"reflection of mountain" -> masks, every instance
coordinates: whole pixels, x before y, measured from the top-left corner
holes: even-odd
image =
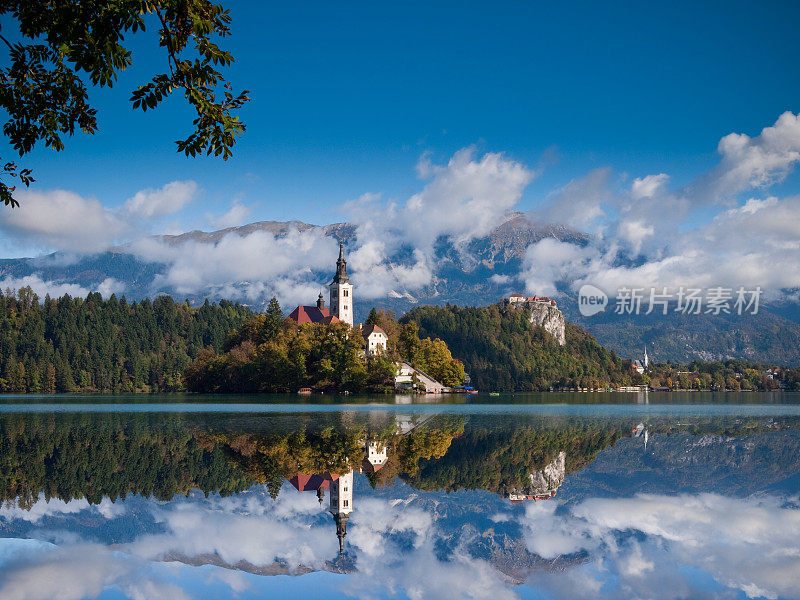
[[[564,496],[571,501],[577,501],[586,496],[626,496],[638,493],[715,492],[728,496],[741,497],[762,491],[780,491],[795,494],[800,488],[800,432],[796,429],[786,429],[770,432],[768,424],[765,431],[739,437],[711,433],[694,435],[688,433],[656,434],[650,436],[646,452],[641,438],[622,439],[613,449],[603,453],[587,468],[569,478],[564,487]]]

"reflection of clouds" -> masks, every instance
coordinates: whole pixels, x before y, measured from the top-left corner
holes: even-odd
[[[541,501],[508,511],[454,497],[429,502],[435,496],[419,492],[407,503],[392,493],[379,496],[360,495],[351,519],[345,550],[356,571],[330,581],[331,593],[360,598],[396,597],[421,598],[515,598],[517,590],[492,560],[477,559],[475,550],[490,533],[480,528],[483,516],[487,527],[519,521],[519,527],[503,531],[519,531],[529,551],[549,561],[566,554],[576,557],[564,571],[536,570],[527,581],[529,589],[517,588],[524,595],[541,592],[552,598],[692,598],[737,596],[800,598],[796,584],[800,577],[800,509],[772,497],[733,499],[714,494],[684,495],[646,495],[617,499],[592,498],[573,506]],[[286,484],[275,501],[261,485],[229,498],[196,494],[164,503],[147,501],[140,508],[155,519],[162,530],[110,548],[99,544],[79,543],[60,547],[31,540],[0,540],[0,598],[20,599],[93,597],[103,590],[115,589],[132,598],[181,598],[180,585],[185,596],[199,597],[182,579],[169,576],[170,570],[195,568],[158,561],[180,559],[201,564],[214,555],[226,566],[251,565],[253,573],[279,563],[290,573],[329,568],[338,551],[334,523],[312,494],[299,493]],[[265,577],[212,567],[199,571],[204,582],[243,598],[258,597]],[[41,503],[30,522],[40,521],[43,514],[66,514],[77,521],[89,510],[102,513],[81,503]],[[140,507],[117,503],[104,509],[135,519]],[[288,590],[304,588],[303,577],[290,580]],[[461,509],[457,520],[444,516],[455,506]],[[5,507],[4,518],[25,518],[8,511],[20,509]]]
[[[249,493],[223,498],[212,496],[206,499],[176,500],[154,509],[154,515],[164,528],[163,532],[140,537],[127,547],[134,555],[155,560],[177,555],[191,557],[214,555],[230,566],[245,562],[258,567],[268,566],[279,560],[287,564],[291,572],[299,567],[322,568],[326,560],[335,556],[337,551],[337,540],[330,530],[330,517],[323,514],[316,498],[311,495],[290,491],[286,485],[277,500],[272,500],[260,486]]]
[[[523,520],[528,549],[545,557],[566,553],[586,552],[590,563],[564,575],[543,574],[534,576],[529,583],[548,588],[556,597],[597,597],[599,590],[612,597],[650,597],[656,589],[659,597],[699,597],[710,580],[730,592],[740,591],[750,597],[800,598],[800,510],[786,506],[773,497],[734,499],[714,494],[666,496],[644,495],[622,499],[588,499],[561,516],[545,505],[529,507]]]
[[[91,505],[85,498],[75,499],[66,502],[58,498],[46,499],[44,493],[41,493],[37,501],[28,509],[20,507],[18,503],[6,503],[0,507],[0,516],[10,520],[19,519],[32,523],[36,523],[45,517],[74,514],[84,511],[98,512],[108,520],[124,514],[125,510],[123,502],[113,502],[105,496],[99,504]]]
[[[353,514],[353,526],[348,539],[356,558],[357,571],[350,575],[343,586],[345,593],[360,598],[373,598],[398,595],[413,600],[427,598],[494,598],[498,600],[517,597],[507,586],[504,576],[489,562],[470,557],[466,549],[460,546],[444,561],[437,553],[437,544],[448,535],[435,525],[435,516],[415,505],[388,499],[363,498]]]
[[[189,597],[177,585],[152,572],[148,563],[110,552],[107,548],[94,544],[83,544],[60,548],[36,542],[35,546],[27,543],[34,540],[0,540],[1,544],[14,543],[14,558],[9,558],[9,553],[0,553],[6,560],[0,563],[0,596],[5,600],[78,600],[98,597],[106,588],[114,587],[120,590],[127,598],[155,600],[181,600]]]

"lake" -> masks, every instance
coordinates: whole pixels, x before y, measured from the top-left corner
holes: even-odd
[[[0,599],[356,598],[800,598],[800,394],[779,393],[549,394],[427,397],[391,396],[0,396]]]

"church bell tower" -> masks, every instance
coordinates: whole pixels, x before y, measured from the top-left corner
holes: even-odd
[[[343,249],[344,244],[340,242],[340,249],[336,273],[330,286],[330,314],[347,323],[352,326],[353,324],[353,286],[350,282],[347,273]]]
[[[332,515],[336,524],[340,555],[344,555],[344,542],[349,516],[353,509],[353,483],[354,475],[352,469],[350,472],[340,476],[330,485],[330,504],[329,511]]]

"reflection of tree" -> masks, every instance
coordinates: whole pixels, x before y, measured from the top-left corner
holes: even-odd
[[[364,473],[372,485],[385,484],[401,473],[414,474],[421,459],[438,459],[446,453],[452,440],[464,431],[464,418],[455,416],[435,418],[405,434],[401,433],[393,421],[363,425],[350,424],[317,428],[310,424],[303,425],[289,431],[253,434],[237,432],[219,433],[208,436],[208,440],[223,446],[227,456],[254,480],[266,483],[292,478],[296,473],[345,473],[352,469],[360,470],[365,454],[365,446],[368,440],[379,440],[387,449],[388,461],[377,471]]]
[[[422,460],[419,470],[406,479],[413,486],[423,490],[440,489],[451,491],[461,489],[480,489],[498,492],[510,488],[524,488],[528,483],[530,474],[542,470],[562,452],[566,452],[566,473],[574,472],[592,461],[597,453],[613,444],[630,429],[622,422],[579,421],[555,422],[551,419],[536,419],[512,426],[500,423],[470,422],[463,435],[454,441],[445,455],[438,460]]]
[[[93,414],[51,415],[26,415],[0,416],[0,500],[17,500],[23,506],[30,506],[42,492],[47,499],[56,497],[66,501],[84,497],[90,502],[97,503],[105,496],[114,500],[130,493],[138,493],[166,500],[195,488],[227,494],[246,489],[252,482],[229,464],[222,449],[200,444],[179,416]]]
[[[28,507],[41,495],[67,500],[84,497],[92,503],[136,493],[164,500],[196,488],[208,493],[231,494],[258,482],[266,484],[274,498],[285,481],[298,474],[340,474],[361,468],[372,486],[391,484],[399,476],[418,489],[481,489],[495,492],[530,489],[531,475],[541,470],[564,452],[566,474],[582,468],[621,437],[630,434],[638,419],[575,419],[543,417],[472,417],[468,423],[463,416],[439,415],[424,421],[390,414],[362,415],[343,413],[269,416],[233,421],[228,418],[181,415],[90,413],[82,414],[0,414],[0,501],[15,500]],[[797,426],[797,419],[710,417],[662,417],[648,419],[646,425],[651,435],[661,436],[681,432],[697,436],[708,434],[740,436]],[[363,463],[370,440],[387,452],[377,469]]]

